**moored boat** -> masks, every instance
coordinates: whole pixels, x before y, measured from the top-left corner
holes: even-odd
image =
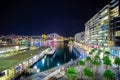
[[[54,48],[50,48],[48,52],[45,54],[49,55],[53,55],[55,53],[56,49]]]

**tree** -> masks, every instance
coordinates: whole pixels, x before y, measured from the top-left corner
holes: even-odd
[[[88,61],[88,66],[90,66],[92,61],[91,58],[92,57],[87,56],[86,59],[87,63]]]
[[[116,79],[115,74],[116,73],[114,73],[110,70],[105,70],[104,74],[102,75],[108,80],[115,80]]]
[[[95,49],[92,49],[91,52],[95,52]]]
[[[97,69],[100,64],[101,63],[97,61],[93,61],[92,63],[95,67],[96,72],[95,70],[96,73],[97,71]]]
[[[76,70],[72,67],[69,67],[67,72],[66,73],[67,78],[70,80],[75,80],[77,78],[77,74]]]
[[[102,50],[99,49],[98,51],[98,55],[100,55],[102,51]]]
[[[94,57],[94,61],[92,63],[95,67],[95,75],[97,72],[98,67],[100,64],[100,58],[98,54],[97,53]]]
[[[94,79],[94,75],[92,70],[89,68],[85,68],[84,71],[84,75],[92,79]]]
[[[111,61],[109,57],[107,56],[106,55],[103,59],[104,63],[106,65],[105,69],[106,68],[107,70],[108,66],[111,66]]]
[[[80,74],[81,78],[82,80],[82,75],[83,69],[85,65],[85,61],[81,60],[79,62],[80,67],[80,71],[81,75]]]
[[[89,54],[92,60],[93,52],[89,52]]]
[[[110,52],[109,51],[105,51],[104,55],[105,53],[105,56],[109,56],[110,54]]]
[[[119,75],[119,70],[120,62],[120,58],[117,57],[117,59],[116,57],[114,62],[118,67],[118,78],[120,78]]]
[[[91,49],[91,52],[90,50],[89,54],[91,58],[92,60],[93,58],[93,54],[95,51],[95,49]]]
[[[94,56],[94,60],[100,62],[100,58],[98,54],[97,54]]]

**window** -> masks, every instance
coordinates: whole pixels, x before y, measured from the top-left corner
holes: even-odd
[[[115,34],[115,36],[120,36],[120,31],[116,31]]]

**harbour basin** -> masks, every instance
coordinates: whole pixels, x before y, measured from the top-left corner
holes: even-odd
[[[32,66],[31,67],[31,68],[35,68],[39,69],[39,73],[40,72],[53,68],[61,65],[70,61],[72,61],[78,58],[80,55],[74,48],[71,47],[73,46],[68,46],[68,42],[67,41],[63,42],[65,41],[61,41],[57,42],[53,42],[55,43],[50,45],[53,46],[57,49],[56,50],[55,53],[52,55],[46,55],[36,63]]]

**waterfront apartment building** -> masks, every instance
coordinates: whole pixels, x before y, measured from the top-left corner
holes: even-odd
[[[88,44],[89,48],[92,49],[90,48],[94,48],[98,49],[98,48],[105,51],[105,50],[109,50],[108,44],[109,40],[108,35],[109,30],[110,16],[110,5],[107,5],[102,9],[89,20],[85,23],[85,39],[86,37],[85,43]]]
[[[76,33],[75,36],[75,44],[79,46],[85,53],[88,53],[89,52],[89,48],[88,47],[86,43],[85,45],[85,39],[86,41],[85,36],[85,32],[78,32],[80,33]]]
[[[75,41],[77,42],[84,43],[84,38],[85,40],[84,35],[85,32],[79,32],[81,33],[76,33],[75,36]]]
[[[120,57],[120,51],[117,51],[120,50],[119,45],[120,47],[120,18],[119,13],[120,15],[119,6],[119,0],[113,0],[109,3],[111,4],[108,4],[103,8],[96,14],[90,19],[85,23],[85,44],[87,44],[89,48],[90,49],[94,48],[103,50],[103,54],[106,51],[110,51],[112,56],[116,55]],[[118,49],[119,50],[116,50],[116,45]]]

